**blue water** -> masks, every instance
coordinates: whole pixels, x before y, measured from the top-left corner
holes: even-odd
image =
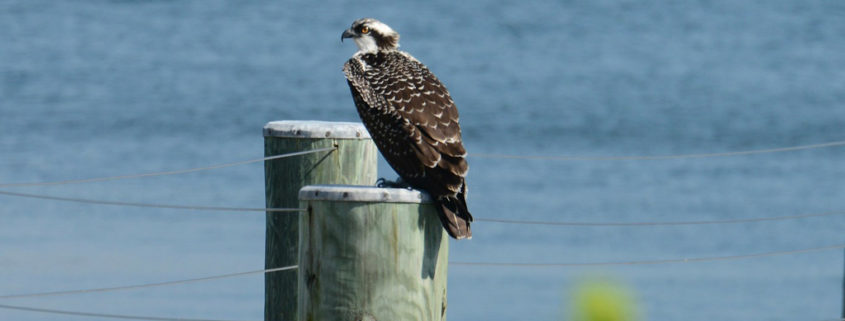
[[[737,151],[845,140],[845,1],[710,1],[435,1],[422,3],[313,1],[69,1],[0,0],[0,182],[46,181],[177,169],[262,157],[261,127],[270,120],[295,119],[358,121],[340,67],[354,51],[352,43],[339,43],[340,33],[356,18],[372,15],[400,31],[402,48],[426,63],[449,88],[460,109],[465,143],[470,153],[589,156],[648,155]],[[629,221],[702,220],[763,217],[845,210],[845,147],[763,155],[658,161],[559,161],[470,158],[470,207],[476,217],[557,221]],[[263,268],[264,214],[196,212],[83,205],[0,196],[0,295],[153,282],[259,269]],[[743,260],[597,268],[450,267],[448,319],[453,320],[567,320],[572,287],[583,277],[599,274],[622,280],[634,294],[644,320],[825,320],[839,317],[842,303],[843,250],[828,251]],[[560,263],[665,259],[735,255],[845,244],[842,215],[798,220],[728,225],[641,227],[563,227],[475,223],[473,241],[452,242],[450,258],[457,261]],[[70,310],[173,317],[260,320],[263,314],[263,277],[254,275],[217,281],[122,292],[7,300],[0,303]],[[253,207],[264,206],[263,167],[260,163],[192,174],[65,186],[15,188],[20,192],[123,201]],[[80,318],[0,309],[1,320],[75,320]],[[395,176],[382,164],[382,176]]]

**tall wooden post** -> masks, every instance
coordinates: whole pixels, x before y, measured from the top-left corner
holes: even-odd
[[[294,208],[299,206],[298,192],[303,186],[311,184],[340,184],[373,185],[377,179],[377,150],[363,124],[355,123],[304,121],[278,121],[269,123],[264,127],[265,155],[269,156],[336,146],[336,150],[266,161],[265,174],[266,207],[271,208]],[[265,267],[269,269],[299,264],[299,215],[289,213],[267,212],[266,217],[266,228]],[[265,321],[287,321],[296,319],[298,271],[294,270],[265,274]]]
[[[445,320],[449,238],[438,219],[436,210],[426,195],[414,190],[355,186],[305,186],[299,193],[301,207],[308,209],[300,218],[299,321],[324,320],[352,321],[357,320]]]

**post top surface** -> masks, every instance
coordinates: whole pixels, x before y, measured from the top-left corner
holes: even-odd
[[[265,137],[284,137],[307,138],[324,138],[347,139],[370,139],[370,135],[362,123],[346,122],[312,121],[306,120],[283,120],[269,122],[264,126],[263,131]]]
[[[372,186],[346,185],[309,185],[302,188],[299,193],[299,200],[339,201],[356,202],[406,203],[431,203],[432,201],[430,197],[427,193],[416,190],[411,190],[403,188],[384,188]]]

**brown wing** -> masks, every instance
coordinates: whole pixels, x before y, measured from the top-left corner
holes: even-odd
[[[423,188],[436,197],[442,195],[453,195],[461,191],[468,168],[465,158],[466,152],[462,144],[458,112],[447,90],[427,68],[409,55],[398,51],[358,54],[345,64],[344,69],[361,118],[385,158],[401,177],[413,185]]]

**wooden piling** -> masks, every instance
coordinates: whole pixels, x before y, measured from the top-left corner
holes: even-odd
[[[446,290],[449,238],[438,219],[436,210],[426,195],[414,190],[355,186],[305,186],[299,193],[301,207],[308,211],[300,217],[300,244],[299,321],[324,320],[417,320],[421,321],[446,320]]]
[[[265,179],[266,207],[271,208],[294,208],[299,206],[298,193],[303,186],[314,184],[339,184],[374,185],[377,179],[377,150],[364,126],[359,123],[304,121],[278,121],[269,123],[264,127],[265,147],[265,156],[269,156],[336,146],[336,150],[265,161]],[[287,213],[267,212],[266,220],[265,268],[269,269],[299,264],[299,215]],[[265,274],[265,321],[287,321],[296,319],[298,271],[294,270]]]

